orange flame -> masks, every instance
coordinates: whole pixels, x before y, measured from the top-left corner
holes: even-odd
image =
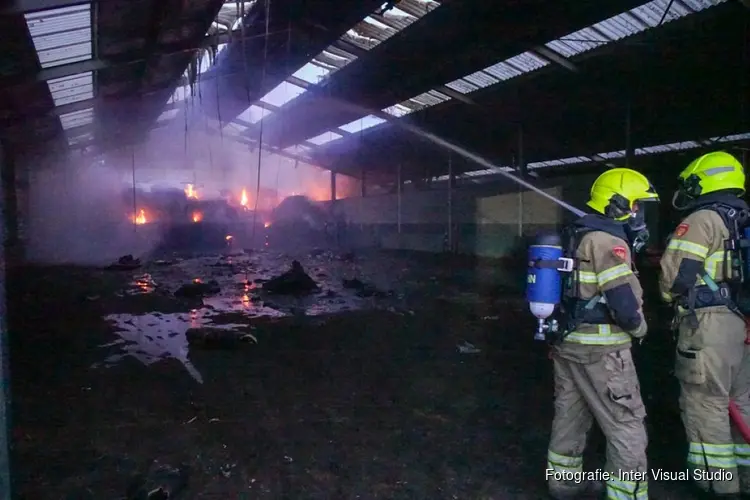
[[[243,188],[241,192],[240,203],[240,205],[246,209],[248,208],[248,198],[247,193],[245,188]]]
[[[264,228],[269,228],[271,226],[271,222],[265,222],[264,224]]]
[[[195,223],[202,221],[203,218],[203,214],[199,211],[194,211],[192,214],[192,221]]]
[[[142,225],[147,223],[148,221],[144,209],[140,209],[139,213],[133,217],[133,222],[138,225]]]
[[[198,199],[198,193],[196,189],[195,191],[193,184],[187,184],[187,185],[184,191],[187,198],[194,199]]]
[[[228,235],[224,238],[228,241],[232,240],[233,238],[233,236],[232,235]]]

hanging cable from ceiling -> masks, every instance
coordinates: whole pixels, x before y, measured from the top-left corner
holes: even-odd
[[[256,184],[256,193],[253,214],[253,222],[251,236],[251,242],[254,246],[257,221],[257,213],[259,201],[261,174],[261,167],[263,143],[264,120],[261,120],[260,123],[258,141],[257,145],[258,155],[257,175]],[[269,39],[270,29],[270,0],[265,0],[265,29],[263,59],[260,88],[264,91],[266,77]]]
[[[135,160],[135,156],[134,145],[131,145],[131,158],[132,180],[133,216],[132,223],[133,221],[133,228],[134,232],[137,232],[138,218],[137,202],[136,185]]]

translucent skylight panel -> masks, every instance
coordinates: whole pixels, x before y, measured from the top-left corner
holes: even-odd
[[[608,159],[613,159],[620,158],[624,157],[626,153],[624,150],[619,150],[621,151],[617,151],[602,153],[597,154],[603,158]]]
[[[648,26],[630,13],[626,12],[595,24],[592,27],[599,31],[612,41],[620,40],[638,33],[648,28]]]
[[[330,74],[332,70],[317,65],[309,62],[294,73],[293,76],[309,83],[314,84],[318,84]]]
[[[176,109],[171,109],[163,112],[157,119],[157,122],[162,122],[171,120],[175,118],[179,111],[179,109],[175,108]]]
[[[479,87],[480,88],[484,88],[495,84],[501,81],[488,74],[482,71],[479,71],[472,74],[465,76],[464,79]]]
[[[515,67],[510,65],[504,61],[495,64],[484,69],[483,71],[497,78],[501,81],[508,80],[522,74],[522,71]]]
[[[452,82],[447,83],[445,86],[451,89],[463,94],[467,94],[479,89],[479,87],[464,79],[459,79]]]
[[[719,142],[732,142],[737,141],[746,140],[750,139],[750,133],[745,133],[743,134],[736,134],[724,137],[720,139],[719,138]]]
[[[66,7],[58,9],[50,9],[25,15],[26,22],[42,68],[47,68],[69,63],[91,59],[92,55],[91,42],[91,22],[90,3],[71,7]]]
[[[264,118],[272,113],[271,111],[256,105],[251,105],[236,118],[239,120],[253,124],[257,123]]]
[[[382,15],[373,13],[349,30],[340,39],[366,50],[370,50],[376,46],[400,32],[442,4],[436,1],[427,2],[420,0],[401,0]],[[381,7],[387,7],[386,3]]]
[[[93,132],[88,132],[86,133],[72,136],[68,138],[68,144],[71,146],[85,142],[93,139]]]
[[[529,52],[526,52],[510,58],[505,61],[505,63],[519,69],[524,73],[527,73],[543,67],[550,63]]]
[[[661,22],[666,23],[725,2],[727,0],[684,0],[677,2],[670,0],[654,0],[645,4],[573,33],[554,41],[547,43],[546,47],[566,57],[572,57],[601,46],[636,34],[657,26]]]
[[[384,109],[382,111],[390,115],[397,117],[401,117],[409,114],[415,111],[401,104],[397,104]]]
[[[635,150],[635,154],[638,155],[668,152],[673,150],[666,145],[661,145],[657,146],[653,146],[641,148],[638,148]]]
[[[546,47],[553,50],[566,57],[572,57],[611,42],[590,28],[585,28],[565,36],[557,40],[547,43]]]
[[[199,62],[199,74],[203,74],[210,69],[215,65],[219,55],[227,46],[227,44],[220,44],[217,49],[216,54],[212,62],[212,57],[209,51],[203,51],[203,54]]]
[[[305,92],[307,90],[303,88],[286,81],[284,81],[261,98],[260,101],[277,107],[281,107]]]
[[[369,115],[359,119],[351,122],[347,124],[340,127],[338,127],[345,131],[353,134],[376,126],[386,122],[386,120],[373,115]]]
[[[299,144],[297,145],[291,146],[284,149],[283,151],[292,154],[299,156],[307,156],[311,150],[310,147],[303,144]]]
[[[93,76],[92,72],[87,72],[79,74],[51,80],[50,79],[47,83],[56,106],[67,104],[93,98]]]
[[[185,100],[187,97],[191,96],[191,90],[189,86],[180,86],[175,89],[171,98],[172,102],[177,102]]]
[[[329,131],[314,137],[306,140],[306,141],[316,145],[320,146],[335,140],[342,138],[342,135],[332,131]]]
[[[84,110],[76,111],[60,115],[61,124],[63,129],[65,130],[93,123],[93,109],[86,109]]]
[[[419,104],[421,108],[431,107],[451,99],[450,97],[440,92],[433,90],[431,90],[408,100],[415,102]]]
[[[244,132],[249,128],[245,126],[244,125],[232,122],[229,122],[224,128],[225,131],[230,132],[235,132],[238,134],[240,134]]]
[[[695,141],[681,141],[683,142],[672,143],[663,145],[671,150],[682,150],[695,148],[700,147],[699,143]]]
[[[363,22],[373,26],[379,30],[385,33],[384,34],[390,31],[397,31],[387,25],[381,22],[371,16],[367,16]],[[392,35],[387,35],[390,36]]]

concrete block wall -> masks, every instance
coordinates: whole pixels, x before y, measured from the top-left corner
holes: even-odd
[[[539,230],[558,227],[569,218],[556,203],[532,191],[519,191],[516,186],[494,185],[461,186],[454,188],[451,201],[452,211],[449,219],[448,187],[402,193],[401,198],[395,194],[337,200],[334,211],[342,214],[349,223],[349,242],[355,245],[430,252],[442,252],[446,250],[446,239],[450,222],[453,227],[453,245],[457,253],[487,257],[512,257],[524,252],[526,237],[536,234]],[[585,203],[593,177],[581,176],[541,186],[547,193],[580,207]]]

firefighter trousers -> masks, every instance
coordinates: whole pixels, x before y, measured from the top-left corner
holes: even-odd
[[[592,356],[593,362],[581,363],[562,358],[559,354],[554,354],[555,410],[548,453],[547,476],[550,493],[554,495],[569,495],[580,486],[580,481],[572,478],[582,471],[582,457],[588,434],[595,419],[607,439],[607,462],[605,471],[611,473],[606,482],[607,498],[611,500],[646,500],[648,495],[647,460],[646,456],[647,436],[644,421],[646,413],[640,392],[640,386],[629,347],[623,350]]]
[[[679,404],[688,442],[687,463],[693,477],[701,489],[717,494],[750,493],[750,446],[733,426],[728,415],[728,406],[730,398],[734,400],[743,416],[746,423],[750,424],[750,347],[745,344],[746,332],[744,319],[723,308],[717,311],[697,311],[698,328],[691,328],[683,318],[680,324],[680,331],[675,362],[675,374],[680,383],[681,390]]]

